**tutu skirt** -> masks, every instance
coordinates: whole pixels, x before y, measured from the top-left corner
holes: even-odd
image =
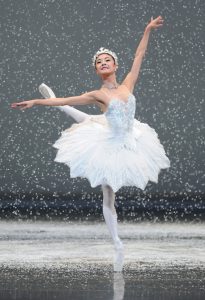
[[[144,190],[149,180],[150,181],[157,183],[160,170],[170,167],[170,162],[161,143],[155,130],[147,124],[134,119],[134,124],[132,130],[124,134],[113,133],[110,129],[106,118],[103,114],[99,116],[93,116],[81,123],[74,124],[69,128],[62,132],[61,136],[52,146],[58,149],[55,161],[66,164],[70,169],[70,178],[83,177],[89,180],[91,187],[95,187],[99,185],[108,185],[112,188],[114,192],[118,191],[122,186],[134,186]]]

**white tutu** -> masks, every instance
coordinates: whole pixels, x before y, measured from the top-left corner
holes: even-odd
[[[108,111],[100,116],[93,116],[81,123],[72,125],[69,129],[63,131],[61,137],[57,140],[53,146],[59,150],[54,161],[64,163],[70,167],[70,175],[72,178],[77,177],[83,177],[88,179],[92,188],[104,184],[111,186],[114,192],[118,191],[122,186],[135,186],[144,190],[149,180],[150,181],[157,183],[160,170],[170,167],[170,162],[167,156],[155,130],[145,123],[140,122],[134,118],[135,104],[135,98],[132,94],[128,99],[127,103],[122,103],[122,100],[113,99],[109,106]]]

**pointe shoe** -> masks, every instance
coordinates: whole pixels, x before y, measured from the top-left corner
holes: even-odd
[[[55,94],[54,93],[51,89],[52,88],[49,88],[46,84],[42,83],[39,87],[39,89],[38,87],[40,93],[41,93],[44,98],[56,98]]]
[[[122,272],[124,261],[124,247],[121,241],[120,240],[116,243],[115,244],[115,250],[114,267],[114,272]]]

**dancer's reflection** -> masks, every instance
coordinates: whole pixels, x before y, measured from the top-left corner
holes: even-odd
[[[114,273],[113,286],[114,293],[113,298],[113,300],[123,300],[124,298],[125,283],[123,275],[123,273],[117,272],[119,273]]]

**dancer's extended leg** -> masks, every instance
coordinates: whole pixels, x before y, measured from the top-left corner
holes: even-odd
[[[110,186],[106,185],[102,185],[103,195],[103,214],[108,228],[114,243],[116,255],[115,254],[114,267],[114,271],[118,272],[122,271],[124,258],[123,247],[123,245],[118,235],[117,224],[117,215],[114,204],[115,202],[115,194]]]
[[[80,123],[91,117],[89,115],[74,108],[68,105],[64,105],[66,106],[57,106],[60,110],[66,113],[66,115],[70,116],[71,117],[77,122]],[[46,84],[42,83],[39,87],[39,91],[45,99],[46,98],[56,98],[55,94],[54,93],[51,88],[49,88]]]

